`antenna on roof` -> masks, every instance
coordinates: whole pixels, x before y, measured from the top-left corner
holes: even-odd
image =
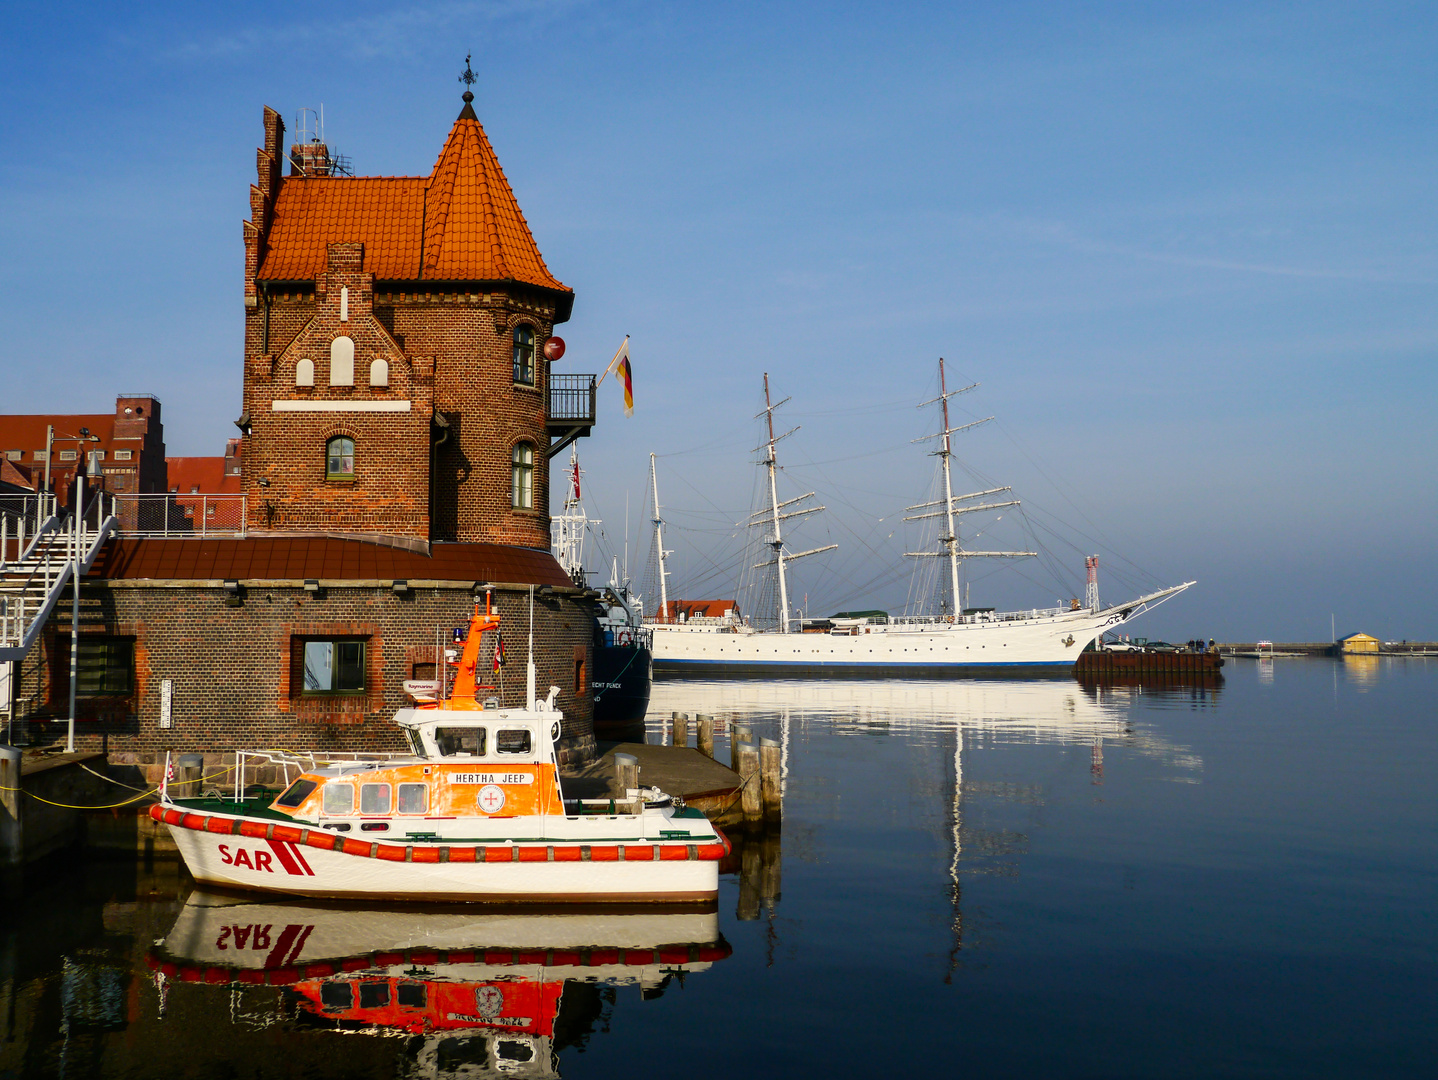
[[[350,160],[347,156],[331,154],[325,140],[324,123],[324,108],[322,103],[318,109],[302,108],[296,116],[295,133],[296,139],[291,148],[289,158],[293,175],[316,177],[341,175],[348,176],[353,175]]]

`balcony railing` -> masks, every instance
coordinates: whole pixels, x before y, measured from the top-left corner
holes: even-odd
[[[551,374],[549,380],[549,420],[553,423],[567,425],[593,425],[596,415],[596,376],[589,374],[579,374],[557,375]]]

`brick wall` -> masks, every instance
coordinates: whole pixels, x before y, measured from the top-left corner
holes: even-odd
[[[452,627],[467,625],[472,600],[467,584],[414,589],[400,596],[384,585],[346,585],[308,594],[300,582],[243,585],[240,606],[227,606],[225,589],[201,583],[86,582],[82,591],[81,632],[134,637],[134,693],[121,699],[79,699],[76,747],[109,751],[111,763],[142,766],[151,780],[165,750],[219,754],[239,748],[278,748],[325,751],[394,751],[406,749],[389,717],[408,702],[400,686],[418,664],[433,663],[436,629],[447,643]],[[564,714],[560,748],[564,760],[583,760],[593,756],[592,700],[587,687],[576,694],[575,664],[592,671],[592,617],[589,604],[568,595],[535,600],[534,619],[538,693],[543,698],[551,684],[561,688],[557,703]],[[68,675],[64,647],[70,624],[68,597],[47,628],[43,641],[21,665],[17,698],[22,700],[22,735],[38,744],[64,743],[68,709]],[[308,697],[296,694],[291,677],[293,637],[360,636],[368,640],[364,694],[356,696]],[[496,696],[510,707],[523,705],[529,619],[527,591],[502,590],[495,593],[508,658]],[[161,682],[173,680],[172,728],[160,729]]]

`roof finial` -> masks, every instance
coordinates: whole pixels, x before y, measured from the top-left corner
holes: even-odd
[[[473,94],[469,88],[479,79],[473,71],[470,64],[472,54],[467,54],[466,59],[466,66],[458,80],[466,84],[466,89],[461,98],[466,103],[460,114],[460,119],[469,119],[477,121],[477,117],[472,108]]]

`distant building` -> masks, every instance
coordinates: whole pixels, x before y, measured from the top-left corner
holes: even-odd
[[[681,622],[696,618],[739,619],[739,607],[736,600],[696,600],[671,600],[658,617],[659,622]]]
[[[1360,632],[1348,635],[1338,640],[1338,651],[1343,654],[1376,654],[1380,652],[1382,643],[1381,639],[1368,634]]]
[[[83,463],[90,478],[90,488],[122,493],[162,493],[168,489],[161,401],[150,395],[117,397],[114,414],[0,414],[0,456],[17,470],[0,477],[0,482],[25,483],[34,491],[44,489],[47,463],[49,467],[49,490],[58,493],[61,504],[69,506],[77,468]],[[47,428],[51,429],[53,442],[47,449]]]

